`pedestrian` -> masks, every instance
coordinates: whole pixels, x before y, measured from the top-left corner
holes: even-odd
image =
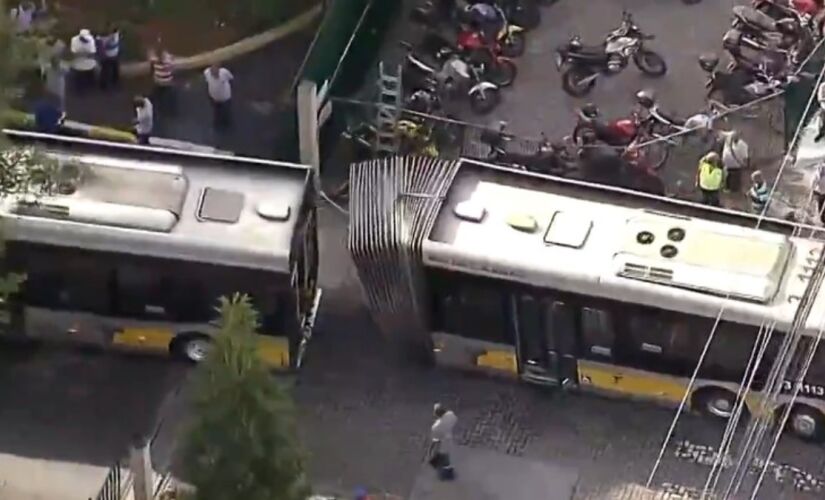
[[[154,115],[152,102],[146,97],[138,94],[134,99],[135,115],[134,126],[137,139],[139,144],[148,145],[150,137],[152,133],[154,122]]]
[[[98,65],[96,58],[97,51],[95,41],[91,33],[88,29],[83,29],[71,39],[70,50],[72,57],[71,67],[72,73],[72,78],[76,91],[80,93],[86,92],[94,86],[96,72]]]
[[[107,89],[111,87],[115,87],[119,84],[120,76],[120,47],[121,37],[119,29],[117,25],[110,22],[104,34],[98,37],[98,45],[101,51],[100,66],[100,85],[102,89]]]
[[[65,109],[66,105],[66,78],[69,72],[68,65],[63,61],[55,57],[51,61],[44,73],[44,86],[47,93],[58,100],[61,109]]]
[[[738,192],[741,188],[741,176],[742,170],[749,167],[749,146],[741,137],[737,130],[719,132],[720,139],[723,144],[722,149],[722,162],[725,172],[725,181],[727,190],[733,192]]]
[[[758,215],[767,214],[767,208],[769,201],[770,190],[765,181],[761,171],[757,170],[752,173],[751,178],[751,187],[748,193],[751,203],[751,207],[753,212]]]
[[[699,164],[696,179],[696,186],[700,189],[702,197],[702,203],[717,207],[721,206],[720,194],[724,181],[724,171],[721,162],[720,156],[715,151],[711,151],[701,158]]]
[[[160,48],[149,52],[149,60],[152,71],[153,85],[152,98],[157,105],[161,114],[172,116],[176,114],[177,106],[175,92],[175,62],[174,58],[165,48]]]
[[[819,127],[818,132],[813,141],[818,142],[825,136],[825,82],[821,82],[817,89],[817,99],[819,106],[819,110],[818,114],[819,118]]]
[[[16,34],[27,34],[32,30],[35,19],[37,15],[37,8],[33,1],[22,1],[18,6],[11,9],[9,13],[9,19],[12,23],[12,26]]]
[[[825,226],[825,162],[821,162],[817,167],[816,173],[813,182],[813,191],[816,202],[818,214],[818,220]]]
[[[458,419],[454,412],[449,410],[439,403],[434,404],[434,415],[435,419],[431,429],[431,444],[429,454],[429,462],[436,470],[440,479],[445,480],[452,480],[455,476],[455,472],[450,459],[450,452],[452,451],[453,437],[453,431]]]
[[[628,175],[619,150],[607,144],[598,141],[596,133],[591,129],[585,129],[581,135],[581,146],[578,152],[579,163],[583,180],[594,183],[620,187],[626,183]]]
[[[52,134],[60,133],[65,116],[63,110],[55,97],[47,94],[36,102],[34,109],[35,128],[37,132]]]
[[[204,75],[207,87],[207,91],[213,107],[213,111],[214,125],[216,129],[225,129],[231,125],[231,112],[232,82],[234,77],[229,70],[217,64],[213,64],[204,71]]]

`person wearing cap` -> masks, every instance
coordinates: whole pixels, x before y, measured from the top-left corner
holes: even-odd
[[[699,164],[696,179],[696,187],[700,188],[702,199],[702,203],[707,205],[719,207],[721,205],[720,192],[722,190],[724,181],[724,172],[719,154],[714,151],[711,151],[701,158]]]
[[[96,58],[97,52],[95,40],[91,33],[88,29],[83,29],[71,39],[70,50],[72,57],[71,65],[72,77],[75,88],[78,92],[84,92],[95,86],[96,72],[98,64]]]
[[[757,215],[764,213],[770,199],[771,192],[762,174],[758,169],[755,172],[751,174],[751,187],[748,191],[748,198],[750,198],[751,204],[751,210]]]
[[[447,480],[453,479],[455,474],[453,467],[450,460],[450,452],[452,451],[453,435],[454,428],[458,420],[456,414],[439,403],[435,403],[433,410],[435,420],[431,428],[431,443],[429,457],[429,462],[437,471],[440,479]]]

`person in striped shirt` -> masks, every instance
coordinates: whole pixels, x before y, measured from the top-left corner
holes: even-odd
[[[151,52],[149,59],[152,71],[153,85],[152,99],[157,106],[161,114],[174,115],[176,110],[175,83],[174,79],[175,67],[175,62],[173,57],[167,50],[162,49]]]

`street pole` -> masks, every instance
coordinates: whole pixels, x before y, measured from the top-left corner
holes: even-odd
[[[308,80],[302,80],[297,89],[297,104],[300,157],[301,164],[309,165],[313,169],[314,185],[317,194],[321,194],[320,171],[319,127],[318,119],[319,113],[319,101],[316,84]]]
[[[153,500],[153,491],[154,475],[151,462],[150,449],[150,445],[147,439],[141,435],[137,435],[134,439],[130,452],[130,469],[133,479],[134,500]]]

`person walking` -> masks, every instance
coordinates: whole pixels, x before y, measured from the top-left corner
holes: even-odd
[[[71,68],[72,74],[72,78],[76,91],[83,93],[87,91],[93,87],[95,82],[95,75],[98,65],[96,58],[97,51],[95,41],[91,33],[88,29],[83,29],[71,39],[70,50],[72,57]]]
[[[121,37],[119,29],[115,23],[109,23],[104,34],[98,37],[98,44],[102,53],[100,60],[100,85],[103,90],[110,88],[115,87],[119,84],[120,76],[120,47]]]
[[[55,57],[51,60],[49,65],[44,72],[44,85],[46,93],[58,100],[60,108],[65,110],[66,106],[66,79],[69,72],[69,68],[65,62]]]
[[[702,203],[707,205],[721,207],[720,192],[723,186],[724,178],[724,171],[718,153],[711,151],[701,158],[699,164],[696,179],[696,186],[700,189],[702,197]]]
[[[737,130],[719,132],[720,140],[722,143],[722,162],[725,173],[725,188],[731,192],[739,192],[741,188],[741,182],[742,170],[749,167],[749,146],[741,137]]]
[[[825,226],[825,162],[821,162],[817,167],[816,173],[813,180],[813,191],[817,206],[818,220]]]
[[[751,186],[748,193],[751,203],[752,210],[755,214],[760,215],[764,213],[767,214],[766,209],[769,203],[770,190],[765,181],[761,171],[757,170],[752,173],[751,178]]]
[[[440,479],[445,480],[450,480],[455,478],[455,472],[450,459],[450,452],[452,451],[453,437],[453,431],[458,419],[454,412],[449,410],[439,403],[436,403],[433,408],[435,420],[431,428],[431,443],[429,455],[429,462],[436,470]]]
[[[177,110],[175,90],[175,61],[173,56],[166,50],[162,49],[150,51],[149,60],[152,71],[153,85],[152,98],[157,105],[161,114],[165,114],[171,116],[175,115]]]
[[[154,120],[154,112],[152,102],[146,97],[138,94],[134,99],[135,115],[134,126],[139,144],[148,145],[153,130]]]
[[[232,82],[234,77],[229,70],[217,64],[213,64],[203,72],[207,87],[207,91],[213,107],[213,115],[214,127],[217,129],[227,129],[231,124],[231,114]]]

